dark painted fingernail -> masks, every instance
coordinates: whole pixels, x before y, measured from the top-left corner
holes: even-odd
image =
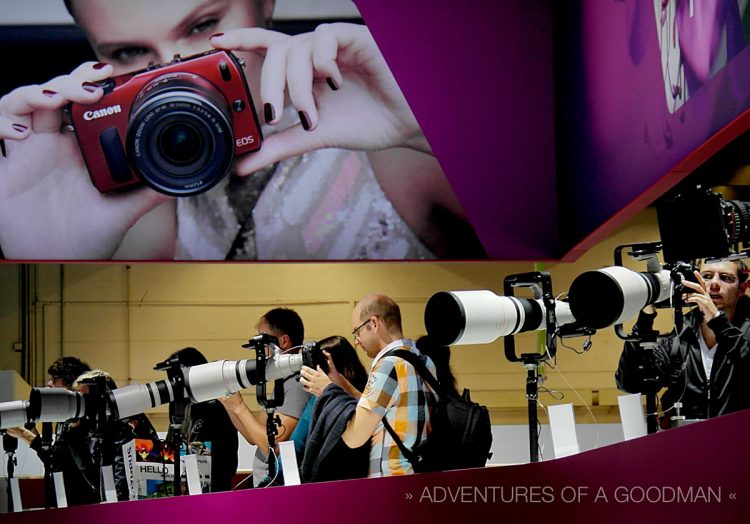
[[[338,84],[333,78],[327,76],[326,81],[327,83],[330,88],[335,91],[339,89],[339,85]]]
[[[221,32],[217,33],[216,33],[210,36],[209,39],[211,39],[219,37],[224,36],[225,33]]]
[[[47,89],[46,89],[42,91],[43,94],[49,97],[53,97],[57,95],[58,93],[55,91]]]
[[[82,84],[82,88],[88,92],[93,93],[100,89],[100,86],[94,83],[90,82],[85,82]]]
[[[0,156],[4,157],[8,156],[6,154],[5,143],[4,139],[0,139]]]
[[[98,62],[100,63],[96,63],[93,67],[93,69],[98,70],[100,70],[108,66],[110,64]]]
[[[298,113],[300,120],[302,126],[305,131],[309,131],[311,127],[311,123],[310,122],[309,117],[305,111],[299,111]]]
[[[265,103],[264,106],[264,116],[266,123],[273,121],[275,118],[275,109],[273,105],[269,103]]]
[[[22,133],[28,130],[28,127],[20,124],[14,123],[12,124],[12,128],[16,131],[20,133]]]

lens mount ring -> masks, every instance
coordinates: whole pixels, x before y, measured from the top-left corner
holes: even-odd
[[[215,103],[215,97],[207,97],[191,90],[180,88],[158,92],[142,102],[131,117],[126,140],[128,155],[135,171],[145,183],[157,191],[174,196],[185,196],[201,193],[216,185],[228,173],[234,158],[234,137],[229,112]],[[179,143],[181,138],[174,135],[182,132],[190,144]],[[195,152],[190,151],[189,147],[197,148]],[[171,141],[171,146],[165,147]]]

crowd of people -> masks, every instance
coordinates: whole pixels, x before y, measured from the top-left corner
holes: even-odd
[[[354,346],[344,336],[329,336],[316,344],[322,358],[314,368],[302,365],[300,371],[279,380],[284,400],[272,410],[252,411],[239,392],[213,400],[188,405],[180,433],[186,449],[207,444],[212,456],[212,491],[229,490],[237,470],[239,435],[256,448],[252,469],[253,487],[284,484],[278,461],[278,443],[293,440],[302,482],[412,474],[415,469],[385,427],[385,421],[409,450],[428,439],[438,397],[410,362],[392,352],[403,349],[419,357],[444,391],[456,393],[456,382],[449,365],[450,351],[426,336],[415,341],[404,336],[400,308],[392,298],[375,292],[357,301],[350,318]],[[674,426],[675,420],[711,418],[750,407],[750,399],[745,390],[750,348],[750,309],[744,292],[748,285],[748,269],[742,261],[703,262],[693,281],[684,281],[685,302],[694,308],[686,317],[684,329],[672,337],[659,337],[652,347],[629,341],[625,345],[616,374],[617,387],[629,392],[654,394],[666,387],[661,399],[662,427]],[[139,437],[162,444],[148,418],[142,414],[122,420],[107,420],[104,427],[94,428],[88,418],[57,423],[54,441],[46,440],[32,428],[12,428],[8,433],[27,442],[51,470],[63,472],[71,505],[100,501],[97,465],[91,453],[93,433],[97,428],[102,443],[99,452],[100,464],[113,466],[119,498],[127,499],[121,452],[123,443]],[[282,307],[269,310],[257,321],[257,335],[269,336],[268,357],[275,344],[281,354],[299,352],[304,346],[304,324],[297,311]],[[101,370],[92,370],[76,357],[63,357],[50,366],[48,387],[61,387],[86,394],[97,377],[103,378],[106,392],[117,388],[111,377]],[[648,305],[641,313],[634,329],[638,340],[651,340],[655,311]],[[190,346],[172,354],[184,368],[208,363],[206,357]],[[359,346],[372,363],[368,373],[354,347]],[[275,417],[274,445],[269,445],[268,416]]]
[[[184,453],[193,453],[197,446],[211,450],[211,491],[232,490],[238,463],[239,435],[256,448],[252,464],[252,485],[256,487],[283,484],[277,457],[278,443],[289,440],[294,442],[302,479],[306,482],[409,474],[414,472],[413,466],[383,429],[383,420],[387,420],[401,440],[411,449],[427,438],[437,395],[405,359],[389,354],[394,349],[404,349],[421,357],[429,370],[451,389],[456,385],[443,349],[422,336],[418,344],[403,335],[400,308],[389,296],[373,293],[358,301],[351,317],[353,344],[344,336],[331,336],[318,341],[316,351],[323,357],[314,368],[303,365],[299,373],[283,378],[283,401],[270,413],[276,421],[275,447],[269,446],[268,411],[252,411],[239,392],[214,400],[196,403],[185,401],[183,422],[179,430]],[[8,434],[28,442],[50,472],[62,472],[69,505],[92,503],[102,500],[98,467],[112,465],[119,501],[129,498],[122,446],[135,439],[150,440],[156,448],[173,446],[173,437],[160,438],[146,415],[140,414],[119,421],[107,416],[104,429],[95,426],[96,419],[88,414],[83,418],[57,423],[54,439],[44,440],[34,428],[10,428]],[[304,324],[298,313],[290,308],[273,308],[263,315],[256,325],[257,335],[268,335],[277,348],[284,353],[296,353],[304,346]],[[90,396],[94,377],[102,377],[106,384],[104,394],[117,388],[114,380],[104,371],[91,368],[77,357],[65,356],[50,365],[48,387],[61,387]],[[196,348],[186,347],[170,355],[184,368],[206,364],[207,358]],[[368,373],[354,347],[359,345],[373,362]],[[429,355],[435,356],[440,366],[437,370]],[[95,454],[93,443],[98,439],[101,444]]]

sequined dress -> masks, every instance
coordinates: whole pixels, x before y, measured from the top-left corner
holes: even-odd
[[[176,259],[191,260],[255,259],[260,260],[349,260],[353,259],[390,260],[435,258],[396,211],[380,187],[364,152],[339,149],[323,149],[279,162],[247,177],[230,176],[207,193],[177,200],[178,237]],[[267,137],[270,129],[264,128]]]

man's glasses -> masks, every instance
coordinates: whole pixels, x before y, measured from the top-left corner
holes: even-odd
[[[366,325],[371,321],[372,317],[370,317],[351,332],[355,340],[359,337],[359,334],[362,328]]]

